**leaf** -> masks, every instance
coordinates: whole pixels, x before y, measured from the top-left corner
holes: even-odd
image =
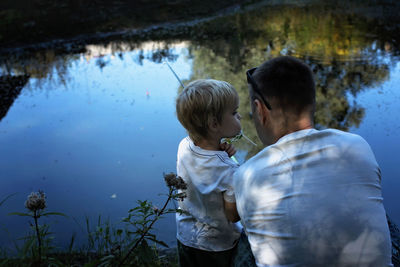
[[[105,256],[100,259],[101,263],[101,264],[98,265],[98,267],[105,266],[110,266],[111,264],[112,259],[116,258],[115,257],[114,255],[109,255]]]
[[[58,212],[47,212],[42,214],[41,215],[41,216],[45,216],[54,215],[68,217],[68,216],[62,213]]]
[[[137,206],[137,207],[131,209],[127,212],[132,212],[140,209],[141,208]]]
[[[151,240],[156,239],[156,236],[154,234],[148,233],[144,235],[145,238]]]
[[[68,248],[68,253],[72,254],[71,253],[73,249],[73,246],[75,241],[76,235],[76,233],[74,232],[71,238]]]
[[[13,213],[9,213],[8,215],[12,215],[25,216],[32,217],[32,215],[27,213],[15,212],[11,212]]]
[[[121,229],[117,229],[116,234],[117,236],[121,236],[123,232],[123,230]]]
[[[130,217],[128,218],[124,218],[123,217],[122,222],[129,222],[130,221]]]
[[[156,259],[156,255],[154,250],[147,244],[146,240],[143,240],[137,248],[137,253],[139,261],[145,266],[153,266],[149,264],[153,263]]]
[[[171,208],[172,209],[167,209],[163,212],[166,213],[172,213],[179,212],[179,209]]]
[[[94,261],[87,263],[84,264],[83,267],[94,267],[99,265],[100,261],[101,260],[94,260]]]
[[[52,257],[49,257],[47,258],[48,262],[48,266],[65,266],[60,260]]]
[[[150,240],[158,244],[167,248],[169,248],[169,246],[164,242],[160,240],[155,239],[157,238],[150,237],[146,237],[146,239]]]

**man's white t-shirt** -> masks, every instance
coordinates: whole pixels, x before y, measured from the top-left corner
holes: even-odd
[[[367,266],[376,267],[391,266],[391,242],[382,198],[380,169],[368,144],[360,136],[332,129],[322,130],[308,129],[289,134],[281,138],[274,144],[265,148],[239,168],[234,177],[234,186],[238,211],[258,266]]]
[[[177,175],[183,178],[187,185],[186,193],[187,197],[182,201],[178,201],[179,208],[183,210],[182,214],[176,213],[177,235],[177,239],[184,245],[195,248],[208,251],[223,251],[228,250],[234,247],[240,235],[239,230],[236,225],[228,221],[225,216],[224,210],[223,199],[228,202],[234,203],[235,199],[232,185],[233,181],[233,173],[239,167],[228,155],[225,151],[215,151],[205,150],[195,145],[189,137],[185,137],[179,145],[177,160]]]

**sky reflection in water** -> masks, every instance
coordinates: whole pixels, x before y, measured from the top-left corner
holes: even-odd
[[[359,127],[350,129],[350,132],[356,133],[362,136],[371,146],[382,172],[382,182],[385,210],[394,220],[398,225],[400,222],[400,210],[398,204],[398,195],[400,184],[398,177],[398,168],[400,161],[396,155],[400,149],[400,143],[398,139],[400,132],[400,120],[399,122],[400,110],[399,106],[400,100],[400,92],[399,88],[400,80],[400,62],[397,62],[394,67],[390,70],[390,79],[377,87],[366,90],[357,96],[357,102],[365,108],[366,113]]]
[[[175,171],[176,153],[178,143],[185,133],[176,118],[174,102],[178,86],[178,82],[165,65],[144,60],[142,66],[132,61],[136,52],[124,53],[123,61],[118,57],[104,56],[110,63],[101,69],[96,64],[96,60],[87,61],[84,57],[72,62],[68,72],[68,78],[65,84],[53,79],[42,82],[40,88],[35,87],[35,79],[31,79],[0,124],[0,146],[2,150],[0,156],[1,182],[0,187],[1,197],[18,191],[1,209],[0,220],[10,232],[12,236],[21,237],[23,231],[27,230],[27,219],[14,216],[6,216],[4,212],[23,211],[25,198],[32,191],[45,190],[48,201],[48,210],[62,212],[77,219],[84,229],[83,218],[87,215],[94,220],[100,214],[104,219],[108,216],[114,221],[127,215],[127,211],[134,206],[137,199],[150,199],[158,206],[164,198],[158,194],[167,192],[162,173]],[[63,232],[62,236],[57,235],[57,239],[63,238],[65,242],[72,236],[72,230],[80,231],[73,219],[53,218],[58,222],[52,228]],[[187,78],[190,73],[190,62],[182,55],[178,60],[170,64],[182,78]],[[159,237],[171,241],[175,227],[172,217],[164,220],[163,231]],[[185,55],[185,49],[177,47],[176,53]],[[0,231],[1,240],[6,240],[6,232]]]

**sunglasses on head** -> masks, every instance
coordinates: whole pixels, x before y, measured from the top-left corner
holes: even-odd
[[[258,87],[252,75],[257,68],[256,66],[255,68],[249,69],[246,73],[247,78],[247,82],[251,85],[254,92],[257,93],[267,108],[270,110],[272,109],[270,104],[269,103],[264,97],[261,92],[258,88]]]

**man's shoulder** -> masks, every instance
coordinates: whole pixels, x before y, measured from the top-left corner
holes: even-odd
[[[274,166],[279,166],[280,162],[284,162],[287,157],[294,156],[291,154],[298,152],[300,147],[304,146],[304,142],[308,143],[305,147],[314,148],[318,146],[336,148],[343,153],[346,152],[349,156],[364,157],[368,157],[373,154],[369,144],[359,135],[335,129],[326,129],[322,130],[311,130],[309,135],[302,135],[295,138],[285,140],[266,147],[252,157],[239,167],[235,176],[235,179],[243,179],[244,176],[250,176],[262,170],[267,171],[274,168]]]
[[[359,135],[354,133],[346,132],[341,130],[335,129],[329,129],[331,128],[319,131],[322,136],[327,136],[328,138],[332,138],[333,141],[338,143],[347,144],[351,146],[365,146],[369,147],[369,145],[365,139]]]
[[[354,133],[347,132],[342,130],[330,128],[326,128],[328,129],[319,130],[318,132],[322,133],[322,134],[326,133],[331,135],[333,136],[349,138],[363,138],[359,135]]]
[[[326,157],[331,159],[334,158],[339,159],[346,160],[355,164],[360,164],[377,165],[375,157],[371,147],[368,143],[364,138],[357,134],[346,132],[340,130],[334,129],[327,129],[319,131],[318,136],[315,140],[315,142],[309,145],[309,148],[319,147],[324,150],[332,152],[330,153],[323,153]]]

